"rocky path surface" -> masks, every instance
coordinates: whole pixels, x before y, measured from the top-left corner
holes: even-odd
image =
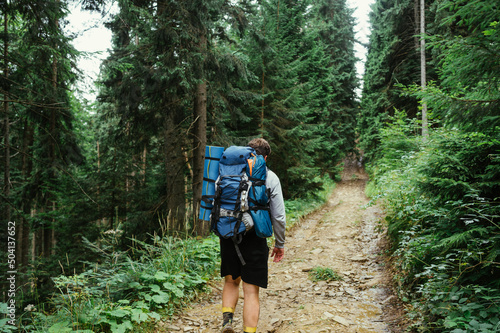
[[[367,206],[369,200],[364,193],[367,177],[361,168],[352,165],[344,172],[342,181],[338,183],[327,204],[321,209],[309,216],[287,234],[285,255],[285,259],[279,263],[269,262],[270,276],[268,289],[261,289],[261,310],[258,332],[296,333],[343,332],[341,333],[395,332],[388,323],[394,315],[387,311],[395,297],[391,296],[387,281],[388,274],[385,270],[384,261],[379,254],[380,233],[375,230],[382,215],[381,210],[376,206]],[[221,301],[222,279],[213,284],[213,292],[199,303],[164,325],[162,331],[203,333],[220,331],[221,317]],[[315,267],[331,268],[341,276],[343,280],[327,282],[312,282],[308,272]],[[242,312],[243,294],[241,293],[235,316],[235,330],[242,332]]]

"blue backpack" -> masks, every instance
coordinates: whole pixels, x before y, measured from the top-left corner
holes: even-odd
[[[246,174],[251,183],[248,194],[248,203],[250,214],[252,218],[257,236],[264,238],[271,237],[273,233],[269,204],[270,200],[270,196],[269,189],[266,188],[267,168],[265,158],[261,155],[257,155],[249,159]]]
[[[264,157],[256,154],[255,150],[251,147],[231,146],[225,150],[220,159],[219,166],[219,171],[211,215],[211,230],[221,238],[232,239],[236,245],[240,243],[242,236],[248,228],[243,220],[246,213],[250,214],[257,236],[265,238],[271,236],[273,232],[269,206],[269,194],[265,185],[267,173],[266,163]]]

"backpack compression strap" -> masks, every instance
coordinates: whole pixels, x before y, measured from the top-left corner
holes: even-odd
[[[250,206],[249,209],[254,211],[261,210],[267,210],[270,214],[270,190],[266,188],[267,201],[264,205],[260,204],[255,200],[248,196],[248,201],[254,205]],[[252,181],[252,185],[251,190],[253,190],[254,192],[254,197],[256,196],[255,194],[255,187],[258,186],[265,186],[266,182],[266,180],[258,179],[250,177],[249,176],[249,180]]]
[[[212,209],[212,204],[214,197],[215,199],[215,194],[211,195],[206,195],[206,194],[201,196],[201,201],[200,206],[205,209]],[[213,157],[209,155],[210,156],[205,156],[205,160],[220,162],[220,157]],[[203,181],[205,181],[209,183],[214,183],[215,185],[215,179],[211,179],[206,177],[203,177]],[[204,202],[207,205],[203,205]],[[207,149],[209,148],[208,146]],[[209,153],[204,153],[207,154]]]
[[[240,260],[243,266],[247,264],[246,263],[242,255],[238,245],[241,243],[242,239],[242,234],[238,234],[236,232],[232,238],[235,249]],[[237,231],[241,223],[242,219],[242,214],[240,211],[239,215],[238,220],[235,227],[235,231],[236,231]]]
[[[220,207],[220,203],[221,204],[220,200],[216,200],[212,213],[212,231],[213,229],[220,238],[221,236],[217,231],[215,224],[217,220],[221,217],[233,217],[237,219],[234,230],[234,234],[231,238],[235,247],[236,252],[243,266],[247,264],[246,263],[242,255],[238,245],[241,243],[243,235],[241,233],[237,233],[242,222],[243,213],[238,207],[239,201],[236,201],[235,206],[235,210],[228,210]],[[220,197],[221,193],[221,189],[218,185],[214,197]],[[238,197],[240,197],[243,186],[242,188],[241,182],[238,191]],[[241,177],[241,175],[226,175],[221,178],[228,177]],[[219,178],[219,182],[222,180]],[[219,185],[219,183],[216,184]]]
[[[202,208],[207,209],[212,209],[212,207],[204,205],[202,204],[204,203],[208,205],[212,205],[213,199],[215,198],[215,194],[213,195],[202,195],[201,200],[202,201],[200,205]],[[203,177],[203,180],[211,183],[215,183],[215,180]],[[216,159],[214,158],[206,158],[209,159]]]
[[[243,235],[240,233],[238,233],[241,223],[242,223],[243,213],[241,210],[241,201],[239,202],[237,201],[235,205],[235,213],[237,213],[236,219],[237,219],[234,230],[234,235],[232,238],[237,254],[243,266],[247,264],[246,263],[242,255],[238,245],[241,243]],[[241,197],[242,192],[248,189],[248,185],[244,179],[245,178],[242,178],[238,190],[238,198],[242,198]],[[236,207],[240,206],[240,208],[239,209]]]

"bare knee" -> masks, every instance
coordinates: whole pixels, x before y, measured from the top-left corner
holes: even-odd
[[[235,287],[239,287],[239,286],[241,282],[241,277],[239,277],[235,279],[233,279],[231,275],[227,275],[226,277],[225,275],[225,284],[231,285],[231,286]]]
[[[243,282],[243,291],[246,296],[251,296],[249,297],[256,296],[258,299],[259,293],[259,287],[255,285]]]

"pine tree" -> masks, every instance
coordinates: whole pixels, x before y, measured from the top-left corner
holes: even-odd
[[[3,59],[3,74],[4,86],[2,90],[3,96],[3,113],[4,111],[3,126],[4,166],[4,175],[2,209],[5,215],[1,217],[6,221],[11,221],[10,191],[11,187],[10,168],[10,158],[11,153],[10,144],[10,127],[9,92],[10,88],[9,79],[9,36],[9,6],[7,1],[5,1],[2,8],[3,14]]]
[[[142,189],[134,188],[134,193],[157,191],[158,199],[146,204],[155,214],[166,217],[168,230],[178,232],[186,232],[195,227],[197,233],[206,234],[209,226],[196,224],[197,206],[201,192],[201,178],[203,174],[203,156],[205,152],[207,122],[212,123],[222,117],[214,112],[221,107],[220,101],[225,100],[223,109],[230,105],[231,94],[235,91],[227,77],[244,72],[233,64],[237,61],[224,44],[227,38],[220,20],[225,12],[228,18],[235,17],[238,8],[223,1],[182,1],[178,2],[158,1],[131,2],[126,0],[119,2],[121,12],[109,26],[115,34],[113,52],[104,64],[100,99],[101,117],[118,123],[119,129],[102,138],[104,159],[108,142],[117,145],[115,138],[122,138],[114,157],[108,156],[109,163],[124,164],[131,168],[140,157],[127,158],[123,153],[137,156],[148,150],[152,168],[148,170],[151,182]],[[137,207],[134,202],[144,202],[143,197],[130,194],[132,204],[131,209],[137,212]],[[126,223],[134,230],[144,227],[144,222],[137,223],[130,220]],[[134,216],[149,220],[158,220],[145,211]],[[114,176],[119,188],[124,188],[125,179]],[[126,206],[122,200],[113,199],[115,203],[106,206]],[[120,208],[119,216],[128,216],[129,209]],[[160,229],[158,225],[150,224],[148,228],[149,232]],[[163,164],[157,164],[161,158]],[[131,190],[122,190],[125,194]]]
[[[315,3],[314,14],[317,24],[317,40],[318,46],[309,48],[313,50],[321,50],[324,54],[318,59],[322,62],[317,66],[310,66],[306,72],[315,75],[308,79],[317,85],[319,93],[314,98],[319,104],[314,115],[318,139],[315,155],[316,165],[322,165],[323,169],[328,171],[333,178],[336,174],[336,167],[344,155],[355,150],[356,130],[356,115],[358,111],[358,103],[356,99],[356,90],[358,86],[358,81],[355,68],[357,60],[354,50],[355,40],[353,10],[348,8],[344,0],[327,0]],[[322,69],[321,71],[315,70],[314,67]]]
[[[6,202],[2,200],[2,212],[5,203],[11,207],[10,219],[16,222],[17,268],[19,272],[29,273],[20,277],[22,285],[27,285],[24,279],[27,275],[36,276],[42,284],[47,280],[47,271],[39,272],[32,268],[42,263],[48,271],[56,263],[57,249],[65,249],[59,242],[69,236],[62,231],[64,224],[64,207],[59,199],[64,196],[60,185],[71,182],[73,167],[84,161],[74,131],[74,111],[72,107],[70,87],[77,78],[74,69],[77,52],[70,43],[71,39],[63,31],[67,11],[65,1],[48,1],[4,1],[1,8],[4,33],[2,37],[2,104],[5,115],[2,152],[6,167],[1,173],[8,186],[8,197]],[[28,267],[31,258],[33,265]]]
[[[119,12],[108,25],[113,33],[113,48],[109,57],[104,61],[101,74],[102,87],[99,96],[100,103],[99,114],[102,120],[98,124],[101,133],[99,137],[101,165],[98,176],[104,186],[100,186],[99,193],[102,209],[102,217],[106,219],[108,228],[114,229],[119,228],[128,233],[139,235],[157,230],[158,225],[144,222],[157,220],[147,213],[155,203],[143,201],[149,191],[145,180],[150,176],[155,183],[160,172],[165,172],[166,168],[162,165],[159,170],[151,175],[152,170],[147,168],[147,159],[163,159],[165,148],[161,149],[167,113],[157,103],[166,88],[158,78],[162,73],[155,63],[155,53],[162,43],[154,40],[154,31],[165,34],[159,16],[163,11],[161,2],[149,1],[132,2],[123,0],[118,3]],[[159,9],[152,14],[149,9],[155,7]],[[164,194],[166,190],[161,190],[158,194]],[[178,197],[184,197],[183,190]],[[135,217],[131,218],[132,211]]]
[[[434,33],[428,37],[428,43],[439,67],[439,80],[424,93],[417,95],[427,100],[432,108],[435,117],[442,119],[444,125],[457,126],[468,131],[490,131],[500,124],[499,63],[499,44],[500,36],[498,20],[500,9],[498,4],[483,0],[470,2],[453,0],[446,0],[435,4],[432,8],[436,17],[433,27]]]
[[[328,172],[335,177],[336,165],[343,154],[342,149],[353,149],[355,121],[353,115],[355,111],[354,91],[356,84],[353,49],[354,40],[352,26],[345,28],[353,21],[347,9],[338,16],[344,19],[329,24],[337,29],[338,37],[328,40],[322,38],[320,29],[325,29],[323,37],[328,35],[326,24],[319,24],[318,10],[312,10],[314,4],[305,2],[284,3],[279,1],[262,2],[249,19],[252,23],[243,36],[244,53],[248,55],[249,81],[240,81],[243,94],[239,94],[240,99],[232,104],[231,112],[227,113],[220,127],[227,141],[233,144],[246,144],[251,137],[263,136],[270,141],[273,150],[268,163],[280,176],[286,197],[298,197],[322,185],[318,175]],[[345,90],[333,93],[335,84]],[[345,7],[345,3],[341,2],[333,12]],[[260,96],[260,100],[251,100]]]
[[[315,172],[310,159],[306,157],[304,137],[300,124],[305,123],[308,110],[304,102],[304,87],[300,84],[298,75],[301,64],[301,53],[304,49],[303,40],[304,40],[305,14],[308,2],[297,2],[285,3],[278,1],[266,1],[261,3],[256,17],[251,21],[255,23],[251,34],[246,35],[246,51],[250,58],[249,69],[259,81],[253,81],[250,87],[251,91],[261,95],[261,100],[246,112],[247,120],[239,123],[235,129],[246,136],[246,141],[249,137],[262,136],[269,140],[273,152],[269,159],[269,164],[280,176],[285,196],[298,196],[301,191],[306,191],[311,188],[317,186],[314,179]]]
[[[361,105],[361,114],[359,123],[360,145],[369,159],[375,153],[379,138],[378,131],[388,119],[388,116],[394,115],[394,110],[405,110],[410,118],[416,118],[418,111],[418,103],[414,97],[402,96],[402,92],[397,90],[397,84],[408,85],[420,82],[420,66],[418,48],[415,37],[419,26],[416,20],[414,2],[410,0],[397,1],[393,0],[377,0],[374,5],[370,16],[372,27],[365,69],[364,82]]]

